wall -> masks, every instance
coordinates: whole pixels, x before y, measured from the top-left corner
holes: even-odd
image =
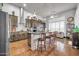
[[[75,17],[74,16],[75,22],[75,28],[77,25],[79,29],[79,4],[77,4],[77,7]]]

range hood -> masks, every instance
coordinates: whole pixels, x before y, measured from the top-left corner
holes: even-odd
[[[20,24],[24,25],[24,8],[20,8]]]

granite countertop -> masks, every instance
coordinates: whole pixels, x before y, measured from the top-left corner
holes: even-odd
[[[22,39],[20,40],[10,40],[10,42],[19,42],[17,41],[28,40],[26,39]]]
[[[46,33],[48,32],[29,32],[27,33],[36,34]]]

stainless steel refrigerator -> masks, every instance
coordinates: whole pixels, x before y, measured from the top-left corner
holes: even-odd
[[[8,37],[9,39],[8,34],[8,19],[9,21],[8,13],[1,11],[0,12],[0,56],[4,56],[8,55],[9,51],[9,40]]]

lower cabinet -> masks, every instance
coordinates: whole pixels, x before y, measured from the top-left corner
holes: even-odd
[[[73,33],[73,36],[72,45],[77,47],[78,49],[79,47],[79,33],[78,32],[74,32],[76,33]]]

